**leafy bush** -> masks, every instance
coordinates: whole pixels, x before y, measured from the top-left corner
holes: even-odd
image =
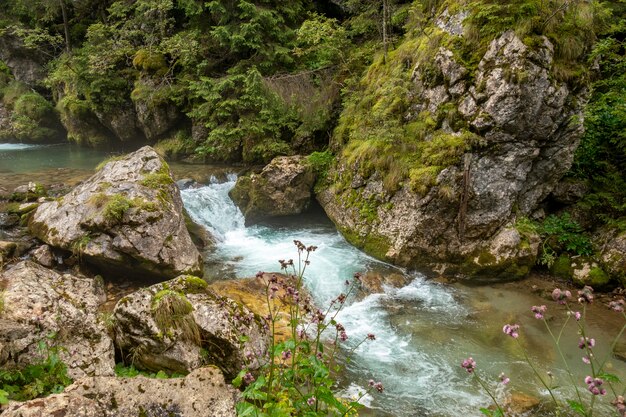
[[[548,266],[552,265],[559,253],[567,252],[573,255],[580,255],[589,256],[593,254],[593,248],[590,240],[584,233],[582,228],[567,212],[559,216],[553,215],[548,216],[538,228],[540,235],[543,239],[542,252],[540,259],[540,263]]]
[[[73,382],[67,374],[67,366],[59,359],[58,352],[60,348],[48,346],[47,341],[40,341],[38,347],[42,356],[39,361],[31,364],[19,369],[8,369],[0,370],[0,405],[7,400],[25,401],[55,393],[59,393],[67,386]]]
[[[150,378],[160,379],[164,379],[184,377],[186,375],[175,373],[169,374],[162,370],[155,373],[138,370],[132,364],[128,366],[122,363],[117,363],[115,367],[115,372],[116,376],[126,378],[133,378],[140,375]]]
[[[341,369],[336,362],[337,345],[348,338],[345,328],[335,319],[359,281],[358,273],[352,283],[348,282],[347,292],[338,296],[325,311],[313,307],[309,298],[304,296],[303,278],[311,253],[317,248],[313,246],[307,247],[299,241],[294,241],[298,249],[298,262],[280,260],[281,268],[293,271],[289,279],[279,279],[274,273],[266,282],[267,305],[269,314],[266,319],[270,334],[271,343],[269,353],[260,359],[264,364],[256,378],[249,369],[243,369],[233,382],[236,387],[243,387],[242,400],[236,405],[238,416],[339,416],[354,415],[360,406],[359,402],[337,398],[332,390],[335,384],[333,373],[337,374]],[[281,304],[289,306],[289,337],[283,341],[278,341],[275,329],[281,313],[279,309]],[[369,390],[383,391],[382,383],[370,381]],[[369,334],[354,349],[367,340],[374,340],[376,336]],[[257,278],[263,278],[265,274],[259,271]]]

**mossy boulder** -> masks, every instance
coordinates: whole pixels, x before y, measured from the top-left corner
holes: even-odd
[[[561,254],[550,267],[550,273],[560,278],[570,280],[579,287],[590,286],[595,289],[600,290],[607,290],[613,283],[610,276],[603,269],[600,264],[590,257],[571,257],[566,254]]]
[[[550,273],[560,278],[565,279],[571,279],[573,275],[574,269],[572,263],[572,261],[568,255],[563,254],[558,257],[550,267]]]
[[[60,99],[56,107],[60,115],[61,121],[67,132],[67,139],[71,142],[84,146],[95,147],[102,147],[116,142],[115,136],[106,127],[102,125],[86,100],[80,99],[74,96],[68,95]]]
[[[252,224],[268,218],[300,214],[309,207],[312,196],[312,191],[316,178],[313,168],[303,156],[275,157],[260,173],[238,178],[236,185],[230,192],[230,196],[243,213],[247,224]]]
[[[174,279],[139,290],[119,300],[114,310],[115,344],[123,354],[124,360],[134,364],[137,368],[153,371],[164,370],[179,373],[187,373],[206,364],[212,364],[220,368],[229,379],[233,379],[245,364],[253,369],[259,366],[257,359],[267,351],[269,340],[264,324],[260,318],[245,307],[230,299],[217,295],[202,278],[184,275]]]
[[[601,264],[604,270],[614,279],[623,286],[626,286],[626,232],[609,234],[610,236],[603,247],[600,257]]]
[[[468,259],[462,264],[461,272],[474,277],[478,280],[488,280],[492,279],[505,280],[514,280],[523,278],[528,274],[536,262],[540,241],[539,236],[535,234],[523,234],[513,227],[509,227],[501,230],[490,242],[489,246]]]
[[[30,218],[29,229],[32,234],[51,246],[74,252],[81,260],[109,273],[125,276],[147,276],[162,278],[171,278],[184,273],[203,275],[202,260],[186,228],[180,192],[173,180],[168,166],[151,147],[144,147],[133,153],[104,163],[97,173],[59,200],[42,203]]]
[[[484,42],[485,48],[472,51],[471,63],[460,46],[471,42],[464,33],[437,25],[435,19],[425,22],[424,31],[410,32],[402,42],[383,59],[382,55],[374,61],[356,87],[359,91],[346,103],[330,144],[337,155],[337,161],[328,173],[329,182],[316,195],[328,215],[347,239],[377,257],[381,257],[380,245],[370,245],[377,253],[367,247],[367,242],[386,242],[383,259],[399,265],[411,267],[428,266],[450,274],[476,278],[509,279],[522,277],[530,271],[536,258],[537,239],[523,236],[509,229],[518,217],[531,215],[553,190],[570,167],[582,133],[582,111],[586,96],[585,91],[553,76],[556,64],[554,46],[546,37],[532,35],[532,42],[520,39],[514,31],[503,32]],[[459,11],[459,19],[468,15]]]
[[[14,81],[0,92],[2,99],[0,106],[0,140],[17,141],[27,143],[44,143],[59,142],[65,139],[66,133],[52,104],[45,98],[38,93],[24,86],[13,86],[19,82]]]
[[[579,258],[573,259],[572,266],[572,281],[578,286],[582,287],[587,285],[597,290],[602,290],[607,289],[611,282],[610,276],[598,265],[600,264],[589,258],[583,257]]]

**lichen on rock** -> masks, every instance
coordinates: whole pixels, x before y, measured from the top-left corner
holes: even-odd
[[[258,174],[240,177],[230,195],[234,202],[238,205],[245,217],[246,223],[251,224],[267,218],[300,214],[309,207],[312,196],[312,190],[315,183],[315,174],[312,167],[303,156],[292,156],[290,157],[276,157]]]
[[[268,336],[260,318],[238,303],[213,292],[201,278],[185,275],[132,293],[119,300],[114,310],[115,342],[119,350],[124,353],[124,358],[139,368],[153,371],[164,370],[179,373],[186,373],[206,364],[215,364],[230,378],[234,378],[245,363],[252,369],[259,365],[256,358],[261,357],[268,348]]]
[[[202,275],[202,260],[186,229],[182,202],[178,188],[172,179],[167,165],[151,147],[143,147],[130,155],[109,161],[94,175],[60,200],[46,202],[40,205],[32,217],[29,226],[31,233],[51,246],[75,252],[82,260],[108,272],[132,275],[148,275],[169,278],[185,273]]]
[[[582,131],[582,108],[586,98],[585,86],[568,84],[554,76],[554,47],[546,37],[536,36],[532,42],[523,41],[512,30],[502,33],[491,41],[476,66],[468,65],[456,45],[463,43],[462,34],[445,31],[438,27],[428,27],[425,34],[409,34],[403,43],[385,59],[377,58],[361,81],[362,95],[355,94],[344,110],[333,138],[335,149],[340,150],[338,162],[328,175],[334,180],[316,196],[326,212],[350,242],[378,257],[405,266],[436,266],[453,274],[477,277],[521,278],[530,270],[536,259],[538,248],[536,237],[521,236],[509,227],[519,218],[530,215],[552,191],[571,165]]]

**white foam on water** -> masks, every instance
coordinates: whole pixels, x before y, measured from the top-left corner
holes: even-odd
[[[43,145],[26,144],[18,143],[0,143],[0,151],[4,151],[23,150],[33,148],[39,148],[47,145]]]
[[[353,300],[341,311],[337,318],[347,329],[349,337],[342,352],[348,373],[345,394],[361,391],[370,379],[383,382],[386,388],[384,392],[367,398],[368,406],[399,416],[417,416],[480,415],[479,407],[489,403],[488,398],[471,384],[456,362],[466,353],[457,344],[451,336],[444,347],[427,339],[420,339],[420,334],[412,331],[413,326],[426,329],[443,323],[459,327],[468,312],[456,300],[452,290],[440,284],[429,282],[421,274],[412,274],[408,285],[398,289],[386,288],[385,294],[372,294],[360,300]],[[327,224],[307,223],[272,227],[260,225],[245,227],[244,217],[228,196],[237,178],[230,175],[225,183],[219,183],[213,179],[208,186],[180,191],[185,205],[193,220],[206,227],[218,240],[213,258],[229,265],[238,277],[252,276],[258,271],[278,271],[278,259],[289,259],[297,255],[293,240],[299,240],[306,244],[319,247],[313,254],[305,275],[305,283],[318,306],[325,306],[345,289],[345,280],[351,278],[355,272],[375,267],[384,267],[397,273],[399,269],[375,260],[348,244],[335,229]],[[376,334],[376,340],[363,343],[355,350],[351,359],[346,360],[350,350],[369,334]],[[410,313],[400,326],[394,324],[393,319],[406,311]]]

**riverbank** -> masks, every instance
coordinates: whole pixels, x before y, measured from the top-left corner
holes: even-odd
[[[564,288],[566,282],[539,273],[520,281],[476,286],[463,281],[451,281],[392,266],[365,255],[347,243],[325,216],[307,213],[284,220],[246,226],[244,217],[228,196],[236,180],[236,175],[224,176],[224,167],[218,167],[213,178],[183,189],[181,195],[185,208],[191,217],[215,237],[215,245],[203,253],[206,281],[253,276],[258,270],[273,271],[278,269],[278,260],[295,256],[294,239],[317,246],[304,282],[318,305],[323,306],[342,292],[345,280],[358,271],[382,277],[377,281],[395,285],[372,284],[376,291],[365,291],[353,298],[338,319],[346,327],[349,338],[345,346],[347,351],[370,332],[376,335],[377,342],[357,348],[338,387],[346,392],[355,392],[366,387],[367,379],[381,380],[386,387],[385,392],[371,399],[369,406],[373,413],[403,417],[418,415],[446,416],[459,414],[478,415],[477,409],[490,403],[484,392],[471,384],[458,363],[464,358],[471,355],[479,364],[479,370],[495,389],[497,377],[503,371],[512,379],[511,391],[544,400],[545,393],[533,381],[532,372],[522,361],[521,351],[501,331],[505,323],[520,323],[523,345],[542,370],[553,372],[559,378],[564,378],[559,357],[551,347],[542,323],[533,318],[530,306],[547,304],[551,324],[558,326],[563,323],[562,309],[551,300],[550,293],[554,287]],[[614,295],[597,295],[598,301],[588,309],[589,331],[598,341],[597,355],[608,354],[611,337],[619,330],[619,318],[604,306]],[[103,274],[109,300],[100,309],[107,312],[125,296],[151,283],[132,281],[132,277]],[[563,343],[574,372],[583,378],[587,371],[580,358],[576,329],[569,323]],[[626,364],[611,358],[612,372],[626,376]],[[38,243],[34,242],[20,256],[33,256]],[[30,176],[25,172],[23,179],[27,184]],[[187,177],[188,171],[180,170],[182,176]]]

